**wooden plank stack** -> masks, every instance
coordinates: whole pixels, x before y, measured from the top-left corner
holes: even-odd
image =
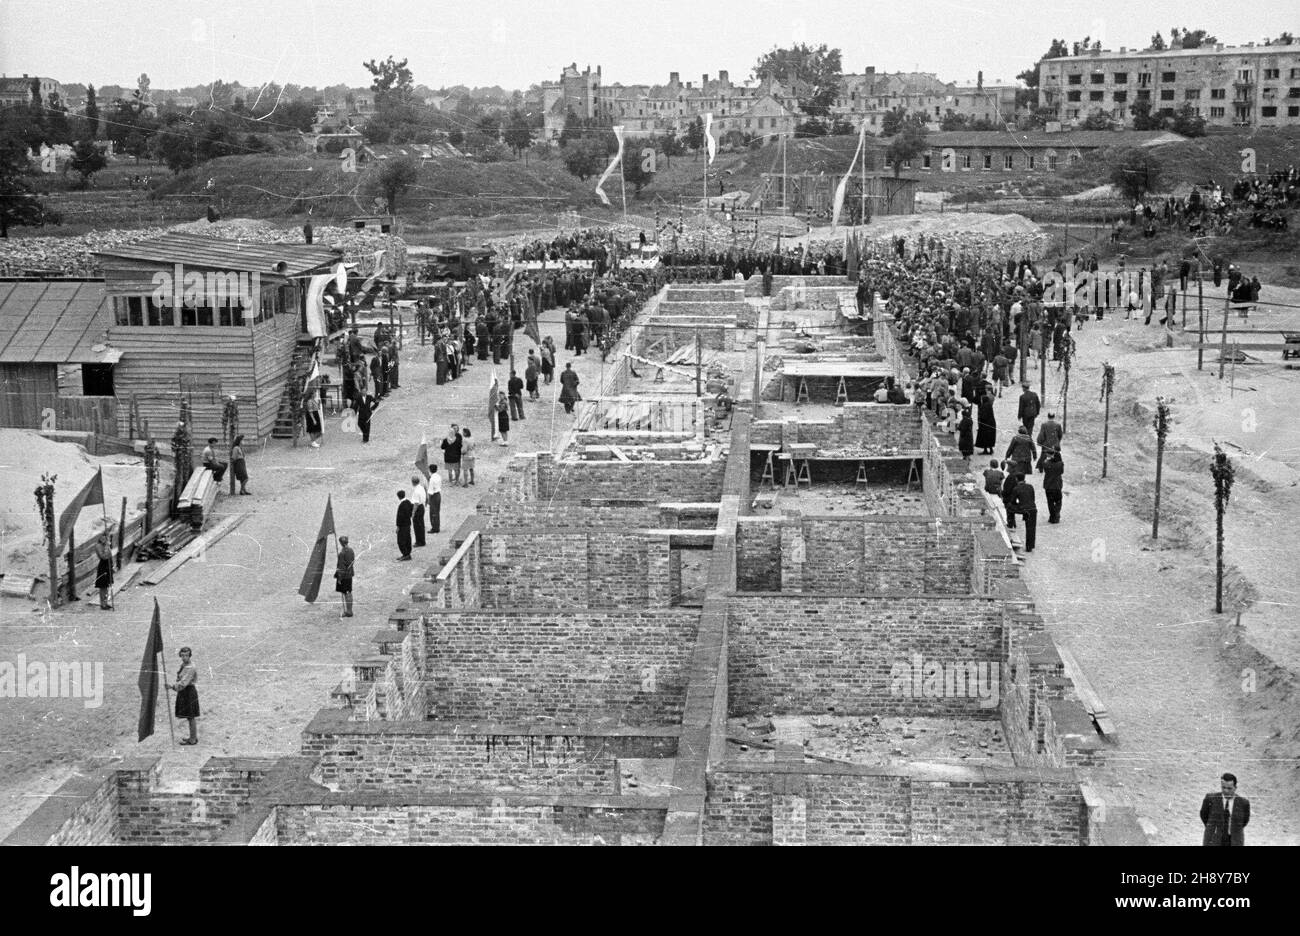
[[[200,468],[193,473],[178,499],[176,507],[176,518],[188,520],[195,531],[202,528],[205,518],[209,517],[216,499],[218,486],[211,471],[206,468]]]
[[[188,518],[173,518],[154,528],[151,532],[139,545],[136,550],[136,558],[139,562],[154,559],[169,559],[195,538],[196,534]]]

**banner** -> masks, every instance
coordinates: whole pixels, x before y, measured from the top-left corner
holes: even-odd
[[[431,475],[429,468],[427,436],[423,435],[419,446],[414,464],[417,469],[421,472],[427,482]]]
[[[101,467],[88,483],[69,504],[61,514],[59,524],[59,552],[63,549],[73,533],[78,516],[82,508],[97,504],[105,504],[104,497]]]
[[[324,310],[325,289],[332,283],[337,281],[337,273],[314,275],[309,282],[306,301],[306,322],[308,334],[313,338],[324,337],[328,334],[327,321]],[[257,310],[253,309],[255,315]]]
[[[835,193],[832,223],[833,228],[838,225],[838,221],[845,197],[848,182],[851,175],[864,146],[866,131],[866,120],[864,119],[861,125],[857,149],[848,169],[838,185]]]
[[[298,591],[308,602],[314,602],[318,595],[323,576],[329,537],[336,534],[332,512],[332,496],[327,498],[327,503],[321,525],[304,575]]]
[[[150,630],[147,639],[138,680],[141,697],[141,704],[138,722],[138,741],[142,742],[154,733],[154,720],[159,690],[161,662],[159,658],[163,651],[159,606],[156,598]]]
[[[704,134],[707,152],[707,162],[710,166],[715,159],[717,143],[711,133],[712,112],[710,112],[703,115],[704,119]]]
[[[537,346],[541,346],[541,339],[538,321],[542,292],[541,282],[534,284],[531,296],[525,304],[524,313],[524,324],[523,329],[525,333]]]
[[[623,154],[624,144],[623,137],[624,127],[620,125],[612,128],[618,141],[618,151],[598,181],[595,191],[605,206],[609,207],[611,204],[603,189],[603,185],[617,165],[621,165]]]

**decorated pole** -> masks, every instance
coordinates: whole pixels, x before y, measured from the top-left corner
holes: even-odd
[[[1153,421],[1157,438],[1157,448],[1153,522],[1152,535],[1153,539],[1157,539],[1160,510],[1160,501],[1163,457],[1168,430],[1169,408],[1163,397],[1157,397],[1156,413]]]
[[[56,475],[42,474],[41,483],[35,490],[35,496],[47,547],[49,570],[49,602],[52,607],[58,607],[61,603],[57,556],[57,537],[54,510],[54,498]]]
[[[1218,443],[1215,443],[1214,459],[1210,469],[1215,485],[1216,531],[1216,590],[1215,613],[1223,613],[1223,573],[1224,529],[1223,520],[1228,504],[1235,475],[1235,469]]]
[[[1111,396],[1113,391],[1115,372],[1114,366],[1108,362],[1103,362],[1103,368],[1101,390],[1101,398],[1104,403],[1103,444],[1103,462],[1101,476],[1103,478],[1107,477],[1108,463],[1109,435],[1109,417]]]
[[[144,453],[146,481],[146,499],[144,535],[152,531],[154,502],[157,479],[158,455],[158,450],[153,438],[149,437]]]

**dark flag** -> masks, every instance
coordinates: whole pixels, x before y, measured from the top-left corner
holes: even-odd
[[[427,482],[431,476],[429,468],[428,449],[427,438],[422,435],[422,439],[418,449],[414,465],[422,474]]]
[[[538,317],[541,300],[541,288],[539,283],[535,290],[531,300],[525,303],[524,324],[523,329],[525,334],[540,348],[541,340],[538,322]]]
[[[90,481],[72,500],[61,514],[59,524],[59,550],[63,548],[72,534],[80,511],[85,507],[97,504],[101,505],[105,503],[103,490],[102,471],[101,467]]]
[[[141,705],[138,723],[138,741],[143,741],[153,734],[155,713],[159,691],[161,662],[159,658],[163,651],[163,644],[160,621],[160,610],[156,599],[149,635],[147,640],[138,681],[141,697]]]
[[[859,260],[858,244],[856,234],[849,236],[846,242],[846,271],[848,279],[852,282],[858,282]]]
[[[309,602],[314,602],[317,598],[324,574],[328,541],[330,536],[335,535],[335,528],[332,513],[332,497],[328,499],[321,525],[303,579],[297,592]]]

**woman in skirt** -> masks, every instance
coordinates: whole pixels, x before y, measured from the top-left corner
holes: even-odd
[[[306,430],[311,440],[311,447],[319,448],[323,430],[319,396],[313,388],[306,395],[304,401],[304,415]]]
[[[109,600],[109,593],[113,580],[113,557],[109,534],[105,531],[98,539],[95,549],[98,562],[96,571],[95,586],[100,596],[100,608],[104,610],[113,610]]]
[[[231,469],[235,478],[240,484],[240,495],[250,494],[246,488],[248,477],[245,454],[242,448],[243,434],[235,437],[231,450]]]
[[[197,670],[191,660],[191,648],[184,647],[178,652],[182,661],[174,684],[170,684],[167,688],[176,691],[175,717],[188,720],[190,737],[179,742],[183,745],[194,745],[198,743],[196,727],[196,721],[200,714],[199,700],[196,688]]]
[[[507,398],[505,394],[499,394],[497,402],[497,430],[500,436],[500,445],[507,447],[510,424],[510,418],[508,407]]]

